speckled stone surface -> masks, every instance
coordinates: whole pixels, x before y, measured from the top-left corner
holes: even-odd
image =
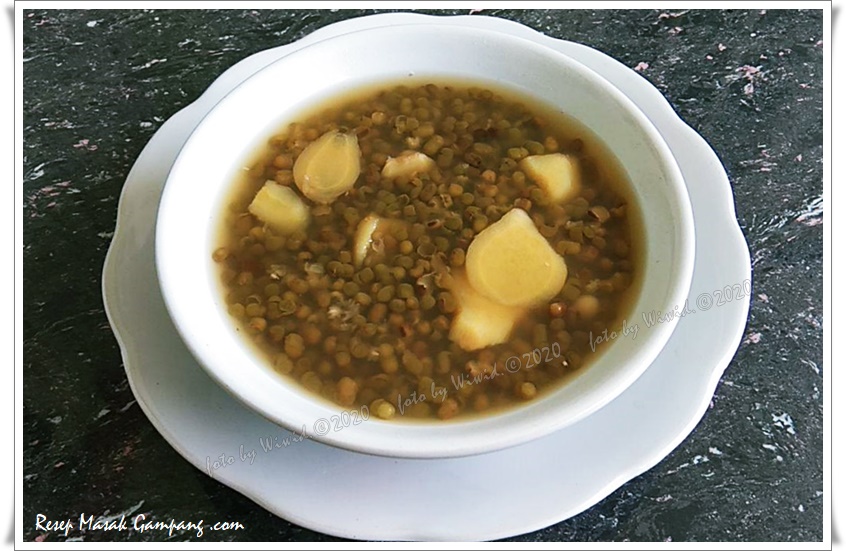
[[[80,11],[24,10],[24,497],[23,535],[25,540],[167,540],[167,532],[104,531],[48,533],[35,528],[36,514],[59,519],[144,512],[156,519],[232,520],[247,528],[236,532],[206,532],[201,541],[233,540],[330,541],[335,539],[288,523],[192,467],[167,444],[142,413],[128,386],[118,346],[106,320],[100,290],[102,264],[114,229],[118,196],[135,158],[163,121],[190,103],[224,70],[252,53],[291,42],[322,26],[373,11]],[[754,291],[745,338],[719,385],[710,409],[690,437],[656,467],[629,482],[583,514],[514,540],[532,541],[820,541],[823,537],[823,391],[822,334],[823,17],[821,11],[565,11],[487,10],[482,14],[516,20],[551,36],[590,45],[637,69],[666,96],[680,116],[707,139],[724,163],[734,189],[738,219],[752,251]],[[172,540],[198,540],[191,531],[173,534]]]

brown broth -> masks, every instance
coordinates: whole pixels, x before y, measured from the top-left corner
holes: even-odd
[[[280,129],[250,161],[226,200],[214,257],[221,269],[222,292],[238,329],[257,346],[273,369],[345,409],[367,408],[374,417],[450,419],[495,412],[540,398],[589,366],[606,345],[591,349],[590,336],[619,328],[639,290],[643,248],[640,214],[627,177],[613,154],[579,122],[514,91],[452,80],[372,87],[333,98]],[[448,338],[454,305],[431,272],[444,269],[431,252],[455,270],[474,236],[513,208],[526,209],[543,235],[568,264],[569,276],[558,295],[526,316],[503,344],[468,353]],[[361,173],[352,190],[324,207],[303,198],[312,213],[308,230],[281,237],[247,212],[247,206],[268,178],[297,191],[291,169],[298,155],[316,138],[335,128],[356,133],[362,154]],[[549,205],[542,190],[518,168],[519,157],[554,152],[577,155],[581,166],[583,186],[579,197],[560,205]],[[352,262],[352,237],[360,220],[370,214],[409,222],[380,236],[384,254],[357,269]],[[379,173],[386,159],[408,150],[423,151],[438,163],[437,170],[412,178],[382,179]],[[576,312],[575,301],[584,294],[596,296],[601,307],[589,320]],[[605,208],[611,217],[601,223],[588,209]]]

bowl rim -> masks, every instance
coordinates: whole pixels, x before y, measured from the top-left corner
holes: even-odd
[[[157,213],[155,236],[155,262],[159,283],[167,310],[181,338],[208,375],[219,385],[251,409],[269,420],[294,432],[305,431],[308,419],[280,408],[269,408],[253,399],[241,379],[220,368],[214,355],[198,345],[192,320],[181,307],[174,278],[167,264],[169,256],[174,254],[165,237],[174,222],[169,201],[196,138],[209,128],[221,110],[237,104],[244,91],[249,90],[257,76],[278,70],[293,56],[300,58],[319,48],[338,48],[358,36],[395,35],[400,27],[413,27],[413,32],[447,32],[507,42],[545,56],[554,63],[565,65],[599,87],[637,121],[638,129],[646,135],[662,162],[662,172],[668,179],[667,195],[673,198],[682,222],[679,230],[678,270],[667,304],[681,304],[687,295],[693,272],[693,216],[683,177],[669,147],[653,124],[634,103],[608,81],[583,64],[548,46],[498,31],[433,23],[411,23],[396,26],[365,29],[323,39],[285,56],[264,67],[243,81],[217,103],[193,130],[180,151],[167,178]],[[590,406],[565,419],[547,414],[541,418],[527,414],[532,406],[513,407],[493,415],[448,422],[381,422],[365,424],[396,433],[397,426],[409,436],[395,440],[383,437],[375,443],[371,439],[374,428],[362,431],[359,427],[323,434],[311,433],[310,437],[329,445],[376,455],[416,458],[454,457],[489,452],[513,446],[539,437],[576,422],[607,404],[634,382],[648,367],[665,345],[678,321],[677,317],[653,331],[647,346],[640,346],[641,355],[637,369],[620,370],[615,378],[617,391],[600,393]],[[445,438],[439,447],[424,449],[410,445],[416,434],[434,428]],[[276,375],[291,391],[307,401],[324,405],[322,400],[305,391],[295,382]],[[486,439],[468,436],[468,427],[487,434],[507,419],[521,417],[499,432],[499,437]],[[242,337],[231,332],[244,350],[251,345]],[[549,401],[551,394],[538,401]]]

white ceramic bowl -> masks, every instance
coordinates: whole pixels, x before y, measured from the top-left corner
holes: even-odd
[[[192,133],[169,174],[159,208],[156,231],[156,265],[165,303],[181,336],[203,367],[218,383],[250,407],[276,423],[329,444],[361,452],[401,457],[429,458],[468,455],[504,448],[545,435],[585,417],[619,395],[645,370],[667,342],[678,318],[646,328],[641,312],[671,311],[684,305],[692,274],[694,247],[693,217],[682,176],[669,150],[652,124],[629,99],[594,72],[556,51],[519,38],[490,31],[431,24],[372,29],[339,36],[308,46],[262,69],[224,98]],[[616,155],[629,176],[642,212],[646,246],[642,287],[629,321],[640,325],[637,337],[616,338],[599,358],[574,379],[543,398],[501,414],[465,421],[418,423],[370,420],[354,425],[340,417],[340,409],[303,391],[300,386],[274,373],[236,330],[228,315],[211,254],[224,198],[243,163],[275,130],[325,98],[381,81],[395,82],[408,77],[456,77],[509,88],[559,107],[591,129]]]

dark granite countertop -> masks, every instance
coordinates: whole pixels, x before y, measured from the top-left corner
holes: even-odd
[[[551,36],[590,45],[637,69],[666,96],[679,115],[710,143],[724,163],[734,189],[738,218],[752,253],[754,290],[745,338],[722,379],[709,410],[690,437],[656,467],[622,486],[589,510],[549,528],[514,538],[519,541],[821,541],[823,537],[823,369],[822,336],[823,16],[821,11],[764,10],[596,11],[486,10],[483,14],[518,21]],[[207,533],[202,540],[335,540],[284,521],[189,465],[158,434],[134,400],[122,366],[120,352],[105,315],[100,289],[102,264],[114,230],[117,202],[127,174],[146,142],[166,119],[195,100],[221,72],[249,54],[296,40],[325,25],[373,11],[204,11],[24,10],[24,166],[23,185],[24,273],[23,536],[25,540],[161,540],[168,534],[127,532],[45,533],[35,527],[37,513],[56,519],[130,510],[139,503],[157,517],[240,521],[245,531]],[[197,540],[188,532],[174,540]]]

